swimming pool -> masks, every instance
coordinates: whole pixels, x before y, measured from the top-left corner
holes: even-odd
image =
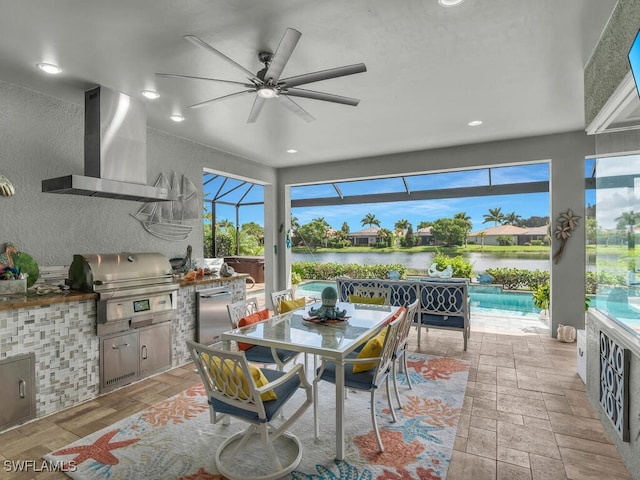
[[[471,301],[472,311],[484,315],[503,315],[538,318],[540,310],[534,306],[531,292],[507,292],[503,291],[501,286],[495,285],[469,285],[469,293]],[[319,298],[323,289],[328,286],[335,286],[335,281],[326,281],[315,280],[298,284],[296,291],[296,297],[302,296]]]

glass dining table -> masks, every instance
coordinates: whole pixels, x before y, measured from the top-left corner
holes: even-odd
[[[314,323],[314,319],[308,320],[310,307],[320,307],[319,302],[301,309],[275,316],[261,322],[222,333],[223,348],[229,349],[232,341],[285,349],[312,354],[331,359],[336,362],[336,386],[335,390],[336,400],[336,460],[343,460],[345,451],[344,438],[344,368],[341,368],[345,359],[356,347],[376,334],[390,317],[395,314],[400,307],[387,305],[374,305],[338,302],[336,308],[346,310],[346,321],[331,323]]]

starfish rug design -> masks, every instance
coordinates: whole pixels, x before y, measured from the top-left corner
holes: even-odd
[[[467,383],[469,364],[461,360],[411,353],[407,359],[413,388],[409,389],[404,374],[399,374],[399,388],[403,409],[397,409],[395,396],[392,391],[393,404],[396,409],[397,423],[392,421],[384,388],[376,397],[376,407],[379,430],[386,451],[379,452],[370,417],[370,396],[369,392],[349,391],[345,404],[345,428],[346,449],[344,461],[335,461],[335,386],[326,382],[319,382],[318,415],[322,418],[319,439],[313,437],[313,409],[307,410],[289,430],[299,438],[303,446],[302,461],[288,477],[297,480],[366,480],[417,479],[442,480],[446,478]],[[236,419],[229,425],[210,424],[208,407],[203,386],[198,385],[45,456],[47,461],[74,466],[64,473],[75,479],[90,480],[121,480],[139,478],[154,480],[225,480],[215,469],[214,454],[217,448],[225,439],[247,426]],[[241,453],[238,460],[245,463],[249,471],[260,472],[261,462],[270,461],[255,450]],[[303,400],[301,391],[288,404]]]

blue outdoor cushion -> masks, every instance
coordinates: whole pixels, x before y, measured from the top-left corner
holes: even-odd
[[[433,326],[457,328],[464,328],[464,316],[450,316],[422,313],[421,318],[422,324],[429,326]]]
[[[372,388],[375,373],[377,369],[375,368],[363,372],[353,373],[353,364],[348,363],[343,366],[344,370],[345,386],[357,389],[368,390]],[[336,364],[332,361],[327,361],[325,364],[325,368],[321,377],[322,380],[325,380],[335,384],[335,370]],[[346,358],[357,358],[357,352],[352,352]],[[320,366],[315,374],[319,373],[321,367]]]
[[[271,364],[275,363],[270,347],[259,345],[254,345],[249,349],[244,351],[246,357],[250,362],[266,364]],[[280,349],[276,349],[276,354],[282,363],[286,363],[289,359],[298,354],[298,352]]]
[[[281,407],[296,391],[299,387],[300,383],[299,377],[295,375],[285,383],[275,388],[274,389],[278,399],[269,401],[263,402],[265,408],[266,418],[265,422],[269,422],[277,413]],[[246,418],[253,421],[259,422],[260,420],[257,413],[234,407],[224,402],[217,400],[212,397],[209,401],[217,413],[222,414],[226,413],[234,416]],[[286,373],[271,369],[261,369],[262,372],[269,382],[269,383],[279,378]]]

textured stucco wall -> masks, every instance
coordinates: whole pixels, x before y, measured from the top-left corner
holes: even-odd
[[[585,108],[585,126],[590,125],[593,120],[630,70],[627,54],[640,25],[640,2],[636,0],[619,0],[617,5],[602,35],[600,40],[584,70]]]
[[[41,180],[72,174],[84,174],[83,144],[84,140],[84,108],[13,85],[0,82],[0,174],[8,177],[17,189],[14,197],[0,197],[0,246],[11,241],[21,250],[29,253],[42,265],[69,265],[74,253],[88,253],[156,251],[170,257],[183,256],[188,245],[192,245],[194,257],[203,257],[203,241],[202,222],[198,220],[187,221],[195,228],[186,240],[176,242],[160,239],[148,233],[132,215],[141,207],[142,203],[122,200],[42,193]],[[154,184],[159,173],[185,175],[202,191],[202,173],[203,167],[269,183],[275,179],[275,170],[232,155],[149,128],[147,132],[147,184]]]

